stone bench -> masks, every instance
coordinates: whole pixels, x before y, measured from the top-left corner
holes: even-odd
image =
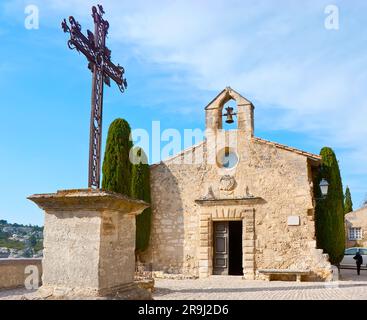
[[[296,280],[297,282],[301,282],[301,277],[305,275],[309,275],[311,271],[307,270],[302,270],[282,269],[258,269],[260,270],[256,270],[261,274],[263,274],[268,276],[268,281],[270,281],[272,275],[294,275],[296,276]]]

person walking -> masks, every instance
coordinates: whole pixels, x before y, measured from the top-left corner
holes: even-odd
[[[363,264],[363,260],[362,256],[358,250],[356,254],[356,255],[352,258],[356,260],[357,270],[357,274],[360,275],[360,273],[361,265]]]

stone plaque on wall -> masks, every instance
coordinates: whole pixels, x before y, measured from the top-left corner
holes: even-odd
[[[299,226],[300,224],[300,217],[298,216],[288,216],[288,218],[287,222],[288,226]]]

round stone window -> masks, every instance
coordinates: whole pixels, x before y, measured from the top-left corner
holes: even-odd
[[[231,169],[235,167],[237,165],[238,161],[238,157],[236,152],[228,148],[224,148],[226,149],[221,150],[218,155],[217,160],[219,166],[226,169]]]

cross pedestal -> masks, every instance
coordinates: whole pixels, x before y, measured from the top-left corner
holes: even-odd
[[[95,296],[110,296],[133,287],[135,267],[135,217],[150,205],[140,200],[134,200],[119,194],[96,189],[82,189],[80,190],[66,190],[55,193],[33,195],[28,198],[45,211],[43,273],[42,280],[43,284],[39,291],[42,296],[47,295],[58,297],[65,296],[86,297]]]

